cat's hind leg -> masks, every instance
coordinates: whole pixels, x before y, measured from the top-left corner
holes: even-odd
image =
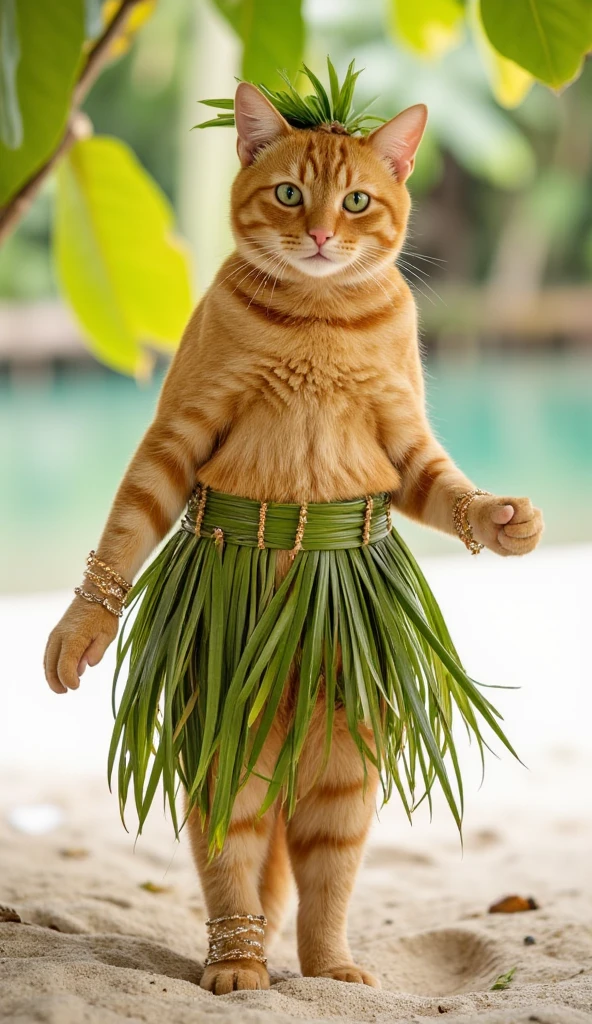
[[[379,982],[367,971],[354,963],[347,939],[347,910],[375,805],[377,773],[371,764],[367,764],[366,784],[360,755],[349,732],[343,710],[338,709],[335,714],[332,748],[326,768],[308,792],[308,787],[318,773],[324,738],[324,718],[320,709],[315,714],[299,766],[299,778],[304,795],[297,805],[287,829],[289,853],[299,892],[298,931],[298,949],[302,972],[306,976],[321,976],[380,987]]]
[[[265,797],[267,782],[253,774],[236,798],[229,829],[223,848],[210,860],[208,856],[207,829],[203,830],[198,812],[190,814],[187,824],[194,857],[200,876],[207,908],[210,919],[238,915],[263,915],[265,908],[265,890],[261,883],[270,848],[277,811],[274,806],[261,818],[258,813]],[[252,957],[238,956],[234,958],[205,966],[200,986],[219,995],[238,989],[269,989],[269,975],[265,965]],[[272,735],[256,767],[258,774],[269,777],[277,755],[278,742]],[[264,941],[264,937],[254,928],[237,935],[235,945],[243,952],[255,952],[252,941]],[[232,931],[235,927],[248,927],[248,922],[235,919],[221,927]]]
[[[282,810],[279,806],[272,828],[266,855],[259,882],[259,891],[263,912],[267,918],[266,943],[267,949],[270,949],[281,926],[292,883],[292,876],[287,845],[285,818]]]

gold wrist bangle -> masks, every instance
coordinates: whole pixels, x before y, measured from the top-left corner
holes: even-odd
[[[84,590],[80,587],[75,587],[73,592],[87,602],[97,604],[105,608],[109,612],[118,618],[123,615],[123,608],[117,609],[109,602],[107,598],[103,598],[96,594]]]
[[[83,572],[83,577],[87,579],[105,595],[115,597],[119,602],[124,602],[127,596],[125,591],[120,585],[109,579],[104,578],[89,568]]]
[[[456,500],[453,509],[452,516],[454,527],[458,535],[472,555],[478,555],[485,545],[475,540],[471,526],[468,520],[468,511],[471,504],[476,496],[488,495],[492,492],[477,489],[461,494]]]
[[[127,594],[133,585],[126,580],[112,568],[98,558],[95,551],[91,550],[86,560],[87,567],[92,571],[98,567],[112,580]]]

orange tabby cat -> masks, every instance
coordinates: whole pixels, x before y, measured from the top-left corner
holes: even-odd
[[[241,83],[235,96],[240,169],[232,189],[232,224],[237,246],[193,315],[164,384],[156,415],[121,482],[97,554],[130,580],[180,514],[197,479],[215,489],[259,500],[300,503],[343,500],[388,490],[400,512],[451,534],[454,499],[474,487],[435,440],[426,417],[414,300],[394,261],[403,243],[410,204],[406,184],[426,122],[426,107],[413,106],[366,138],[345,136],[336,125],[312,130],[293,129],[254,87]],[[374,807],[375,772],[363,789],[363,767],[340,708],[336,711],[332,752],[325,770],[317,777],[325,723],[319,708],[299,764],[302,798],[287,826],[279,806],[258,817],[267,784],[253,774],[236,801],[227,841],[220,855],[208,862],[207,846],[197,814],[187,824],[210,916],[266,913],[271,933],[278,928],[288,885],[288,856],[299,890],[298,945],[303,974],[377,985],[375,978],[353,962],[346,938],[347,907]],[[97,664],[117,632],[117,620],[105,609],[76,597],[49,639],[45,661],[48,684],[58,694],[77,687],[85,666]],[[536,547],[542,531],[542,516],[528,499],[485,496],[474,499],[468,516],[476,539],[500,555],[522,555]],[[217,993],[269,986],[268,970],[256,960],[242,959],[207,966],[200,984]],[[256,769],[261,776],[270,776],[286,729],[288,706],[281,711]]]

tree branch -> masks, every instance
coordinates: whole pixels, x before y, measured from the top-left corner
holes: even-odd
[[[144,0],[123,0],[116,13],[89,51],[85,62],[72,94],[72,107],[65,132],[53,152],[40,167],[20,188],[4,207],[0,207],[0,245],[12,231],[30,207],[42,184],[58,162],[78,139],[88,137],[92,132],[92,127],[88,118],[78,109],[98,76],[108,61],[111,44],[123,31],[133,8]]]

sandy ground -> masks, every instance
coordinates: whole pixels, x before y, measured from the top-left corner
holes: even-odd
[[[137,846],[120,826],[115,799],[109,796],[103,774],[109,728],[109,662],[87,677],[79,693],[59,698],[44,691],[38,664],[46,632],[65,603],[65,595],[0,599],[3,663],[0,746],[0,903],[16,913],[0,912],[0,1020],[24,1024],[117,1024],[124,1021],[175,1024],[191,1022],[325,1020],[417,1022],[431,1016],[457,1024],[592,1024],[592,762],[589,739],[592,705],[589,657],[591,547],[544,551],[521,563],[490,559],[436,559],[425,566],[470,670],[483,681],[522,685],[520,692],[504,691],[495,696],[529,770],[508,760],[491,760],[482,788],[473,752],[463,751],[467,782],[464,855],[444,807],[438,802],[432,825],[421,812],[411,830],[395,803],[379,812],[350,912],[350,937],[355,958],[382,979],[382,991],[300,976],[295,952],[293,900],[281,938],[270,956],[272,990],[215,997],[197,987],[205,951],[204,906],[186,843],[174,844],[169,824],[156,812]],[[517,914],[489,914],[489,904],[510,892],[534,897],[540,908]],[[506,990],[492,991],[495,980],[516,968]]]

